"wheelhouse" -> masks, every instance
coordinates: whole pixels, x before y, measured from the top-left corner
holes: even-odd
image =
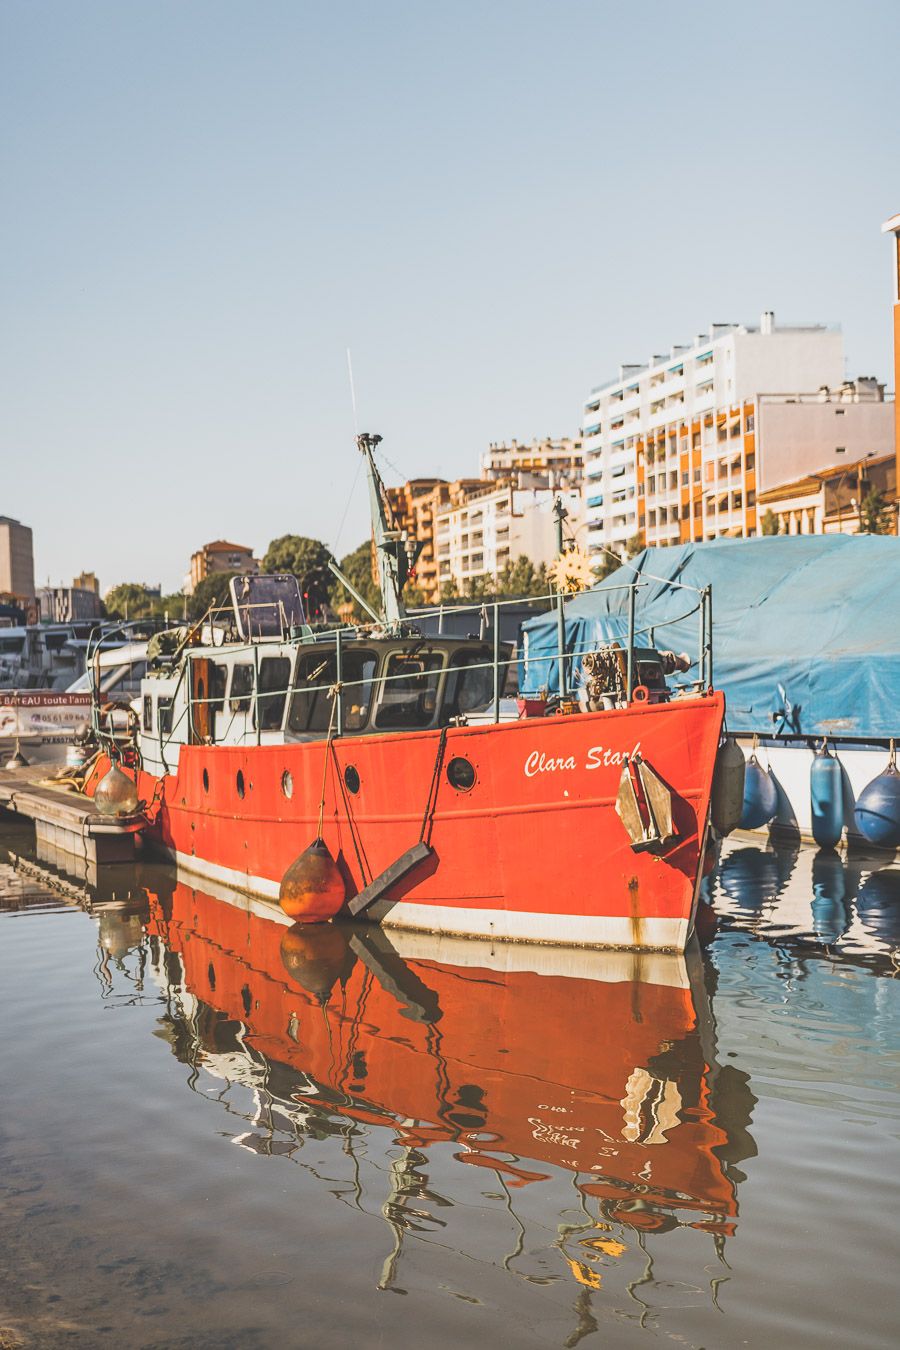
[[[169,661],[158,660],[141,684],[141,752],[148,770],[172,771],[182,744],[226,745],[273,744],[320,740],[331,731],[349,736],[429,729],[485,717],[495,697],[494,649],[489,641],[477,638],[424,637],[413,630],[394,634],[360,629],[312,632],[284,588],[276,606],[267,596],[263,615],[254,615],[253,590],[242,586],[235,599],[233,621],[217,618],[202,629],[203,645],[186,646]],[[508,663],[512,648],[503,644],[498,653]]]

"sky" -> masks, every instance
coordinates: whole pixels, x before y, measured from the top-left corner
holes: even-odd
[[[383,435],[387,478],[473,475],[489,442],[576,433],[590,387],[717,322],[756,322],[770,308],[778,321],[841,323],[849,374],[891,379],[891,257],[880,224],[900,209],[896,76],[900,7],[894,2],[614,4],[598,0],[458,0],[453,4],[286,0],[1,0],[0,15],[0,512],[33,526],[37,584],[96,570],[103,590],[128,579],[179,589],[193,550],[218,537],[263,550],[282,533],[311,534],[343,556],[365,538],[369,524],[354,427]],[[351,349],[358,415],[351,405],[346,350]]]

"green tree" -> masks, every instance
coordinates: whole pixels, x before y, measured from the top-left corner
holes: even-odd
[[[521,555],[515,559],[507,562],[497,578],[496,589],[499,595],[524,597],[544,595],[548,593],[550,586],[547,576],[546,564],[542,564],[536,568],[531,560],[526,555]]]
[[[372,575],[372,544],[367,538],[355,549],[340,560],[339,567],[363,598],[377,612],[381,613],[381,599],[378,586]],[[371,617],[353,598],[343,585],[332,573],[331,577],[330,600],[332,607],[345,613],[349,612],[344,607],[350,606],[349,616],[359,622],[370,622]]]
[[[859,524],[858,533],[865,534],[883,535],[891,533],[891,509],[882,492],[873,487],[868,492],[862,500],[859,511]]]
[[[312,617],[320,616],[328,603],[333,577],[327,565],[332,555],[326,545],[315,539],[293,535],[284,535],[270,542],[263,560],[262,570],[267,573],[291,573],[298,578],[307,613]]]
[[[213,603],[218,607],[230,605],[230,582],[233,576],[241,574],[233,572],[212,573],[198,583],[188,601],[188,616],[192,621],[202,618]],[[180,617],[180,609],[174,617]]]
[[[760,533],[764,536],[776,536],[779,532],[778,521],[773,511],[769,507],[763,515],[760,524]]]
[[[626,542],[625,555],[626,559],[632,559],[643,550],[646,546],[643,534],[639,531]]]
[[[158,598],[149,594],[145,586],[139,583],[122,583],[110,589],[105,598],[105,605],[109,617],[114,619],[129,620],[151,617]]]

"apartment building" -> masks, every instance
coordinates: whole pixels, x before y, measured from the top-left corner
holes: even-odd
[[[536,566],[555,557],[555,532],[549,517],[555,495],[562,495],[572,518],[568,524],[580,526],[584,511],[580,490],[583,473],[581,441],[576,438],[546,438],[529,442],[492,443],[481,457],[481,477],[449,481],[438,478],[416,478],[398,487],[387,487],[386,492],[396,527],[425,544],[416,565],[415,585],[423,592],[426,603],[437,603],[443,584],[462,585],[475,576],[496,575],[507,562],[525,554]],[[436,534],[439,519],[442,535]]]
[[[757,493],[804,474],[869,453],[879,454],[892,444],[892,411],[884,401],[884,388],[869,378],[845,383],[842,333],[823,325],[777,326],[773,312],[766,312],[757,328],[736,324],[715,324],[689,344],[677,345],[642,365],[620,366],[619,379],[594,389],[584,409],[585,496],[589,552],[621,551],[636,534],[652,545],[707,539],[727,534],[746,537],[757,534]]]
[[[895,214],[882,225],[882,232],[892,236],[892,263],[893,341],[895,404],[895,465],[897,481],[900,482],[900,396],[900,319],[900,214]],[[900,532],[900,522],[897,530]]]
[[[438,512],[450,504],[463,499],[467,493],[483,486],[480,479],[461,479],[451,482],[438,478],[417,478],[397,487],[388,487],[386,491],[396,527],[406,531],[410,538],[423,541],[424,546],[416,564],[415,584],[424,594],[426,603],[437,603],[440,587],[435,542],[435,520]],[[377,567],[373,549],[373,577],[377,577]]]
[[[521,444],[514,439],[508,443],[492,443],[481,458],[481,478],[488,480],[516,479],[520,487],[572,487],[581,485],[583,477],[583,452],[580,438],[547,438]]]
[[[0,515],[0,595],[9,596],[20,602],[34,601],[35,595],[32,529],[12,518]]]
[[[201,580],[211,575],[233,572],[248,574],[258,573],[260,565],[259,561],[255,559],[251,548],[222,540],[217,540],[206,544],[191,556],[190,572],[185,581],[185,592],[191,595]]]
[[[519,488],[514,481],[495,483],[481,482],[479,491],[470,493],[461,501],[442,510],[436,517],[435,528],[439,586],[449,585],[459,592],[474,579],[498,576],[508,564],[525,555],[536,568],[556,557],[556,525],[552,507],[559,496],[568,514],[566,531],[584,548],[584,500],[579,488]]]
[[[897,479],[895,458],[893,452],[881,455],[868,454],[858,461],[831,467],[779,485],[758,495],[758,509],[762,518],[770,511],[778,534],[799,534],[858,533],[863,525],[864,502],[871,491],[880,493],[884,501],[891,532],[897,532]]]

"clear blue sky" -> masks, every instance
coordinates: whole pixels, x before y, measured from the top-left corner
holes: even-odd
[[[361,429],[381,431],[389,459],[407,476],[472,474],[488,441],[575,432],[586,391],[625,360],[640,360],[719,321],[754,321],[770,307],[780,320],[841,322],[850,374],[890,375],[890,252],[879,225],[900,207],[896,65],[900,41],[900,5],[885,3],[615,4],[570,0],[427,3],[258,0],[3,0],[0,13],[2,351],[0,511],[33,525],[38,581],[95,568],[104,587],[129,578],[178,586],[193,548],[220,536],[262,549],[279,533],[311,533],[346,553],[367,531],[365,495],[359,480],[338,539],[357,464],[344,351],[352,348]]]

